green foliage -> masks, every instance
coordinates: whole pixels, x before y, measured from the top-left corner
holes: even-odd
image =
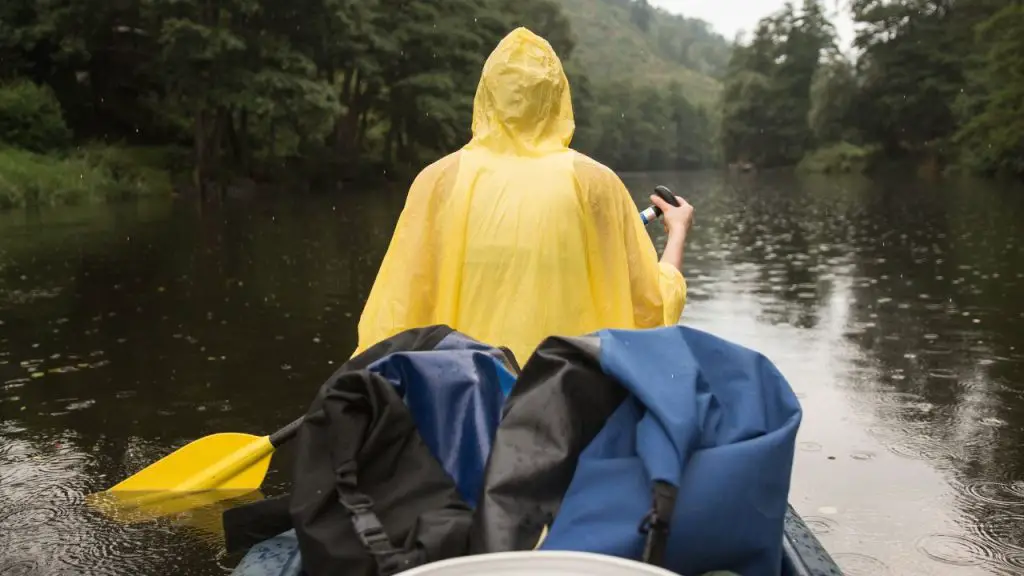
[[[185,150],[168,147],[133,147],[102,145],[92,145],[81,149],[74,154],[94,171],[101,173],[106,179],[104,190],[106,199],[131,198],[153,195],[168,195],[173,194],[172,175],[183,171],[187,165],[187,154]]]
[[[878,150],[872,147],[864,148],[845,142],[839,142],[813,151],[807,154],[798,165],[798,169],[803,172],[814,173],[863,173],[871,167],[877,156]]]
[[[812,87],[824,58],[836,58],[835,33],[818,0],[806,0],[799,12],[790,4],[778,12],[761,20],[750,44],[735,47],[727,75],[722,101],[721,141],[725,158],[729,161],[752,162],[760,167],[796,164],[814,144],[811,118],[822,120],[823,106],[819,98],[817,109],[812,109]]]
[[[167,171],[191,171],[192,187],[202,193],[226,189],[234,179],[302,181],[318,189],[338,178],[404,175],[467,141],[471,124],[472,103],[482,63],[498,40],[516,26],[526,26],[548,39],[563,59],[571,84],[577,126],[573,147],[621,170],[700,168],[723,160],[769,166],[803,163],[807,169],[858,169],[861,149],[877,145],[887,153],[958,159],[974,171],[1024,174],[1024,78],[1021,3],[1001,0],[852,0],[847,6],[858,25],[855,66],[836,50],[835,32],[820,0],[791,3],[761,20],[750,41],[731,46],[702,21],[670,14],[642,0],[233,0],[212,3],[207,0],[10,0],[0,3],[0,141],[17,148],[58,154],[51,160],[6,150],[3,171],[5,205],[70,201],[169,190]],[[77,142],[119,142],[118,146],[93,146],[64,158],[60,154],[73,140]],[[152,150],[175,150],[170,158]]]
[[[563,59],[572,82],[577,124],[576,148],[624,169],[701,166],[711,161],[709,116],[690,103],[710,104],[719,86],[710,76],[721,71],[729,45],[700,22],[670,15],[639,0],[435,0],[193,0],[55,1],[11,0],[0,7],[0,78],[31,78],[57,97],[34,96],[31,83],[18,80],[0,98],[0,133],[10,145],[40,151],[67,145],[70,135],[59,121],[64,117],[78,142],[120,142],[119,146],[190,148],[191,188],[202,194],[226,190],[235,179],[305,182],[318,189],[338,178],[407,174],[464,143],[470,136],[473,98],[483,61],[501,38],[516,26],[526,26],[549,40]],[[111,183],[113,197],[131,193],[144,181],[163,191],[166,184],[155,172],[166,163],[116,157],[122,148],[96,148],[55,163]],[[33,203],[40,195],[30,191],[7,194]],[[610,44],[602,26],[616,28],[619,45]],[[55,193],[55,197],[84,198],[93,192]],[[59,181],[40,189],[71,190]]]
[[[151,151],[133,151],[103,147],[83,150],[67,157],[59,157],[10,148],[0,148],[0,208],[9,208],[48,205],[75,205],[121,198],[171,193],[171,186],[168,174],[162,165],[155,163],[160,155]]]
[[[66,204],[78,204],[94,200],[107,181],[101,171],[94,170],[81,159],[61,160],[51,156],[38,155],[31,152],[7,148],[0,150],[0,208]]]
[[[1024,175],[1024,7],[1018,4],[1007,6],[979,25],[976,31],[978,47],[977,58],[968,65],[967,86],[957,102],[958,116],[962,123],[955,137],[967,166],[976,171],[991,174],[1003,173]]]
[[[866,141],[881,143],[889,155],[903,154],[920,155],[930,162],[952,158],[958,153],[968,168],[983,172],[1007,171],[1022,176],[1020,135],[1024,133],[1021,97],[1024,80],[1019,71],[1022,63],[1020,34],[1019,1],[1008,6],[1004,0],[856,0],[851,5],[855,21],[863,26],[855,41],[862,52],[857,71],[859,88],[853,104],[853,124]]]
[[[712,144],[711,119],[705,110],[694,107],[684,95],[680,85],[673,83],[665,90],[655,87],[635,87],[625,84],[607,87],[602,93],[594,115],[595,124],[601,127],[600,131],[581,138],[577,148],[586,151],[614,169],[674,170],[693,169],[709,166],[715,161]]]
[[[856,38],[855,45],[864,52],[858,66],[862,86],[857,103],[857,117],[866,138],[883,144],[890,153],[917,150],[927,142],[949,135],[953,127],[952,102],[962,83],[959,61],[963,58],[961,40],[953,32],[952,2],[948,0],[901,0],[883,3],[876,0],[856,0],[851,4],[855,21],[863,26]]]
[[[807,121],[816,143],[822,145],[838,142],[849,138],[854,131],[850,128],[852,122],[851,111],[857,88],[856,76],[853,66],[843,57],[837,54],[819,66],[812,82],[810,92],[810,108]]]
[[[641,8],[641,3],[634,0],[555,0],[567,15],[578,40],[574,58],[578,60],[581,70],[596,80],[599,85],[624,83],[659,86],[664,89],[674,81],[681,85],[689,100],[698,105],[710,106],[717,100],[721,87],[715,78],[722,73],[730,50],[728,42],[710,29],[705,22],[674,15],[653,7]],[[646,32],[638,25],[635,15],[642,9],[649,19]]]
[[[4,84],[0,84],[0,143],[39,152],[63,148],[69,143],[72,135],[65,123],[60,105],[49,87],[41,86],[25,80],[17,80]]]
[[[631,10],[631,22],[644,33],[648,33],[650,30],[651,19],[652,15],[650,6],[646,0],[637,0],[632,3]]]
[[[719,72],[726,60],[729,47],[723,38],[711,32],[704,22],[668,14],[642,0],[557,0],[567,15],[577,39],[571,59],[560,49],[572,88],[577,127],[573,147],[618,170],[671,170],[703,168],[716,163],[713,122],[709,111],[721,86],[710,75]]]
[[[763,166],[792,164],[806,156],[803,166],[808,170],[857,169],[861,160],[851,145],[875,145],[889,157],[912,156],[932,165],[960,157],[965,166],[976,172],[1024,174],[1024,22],[1019,1],[1008,5],[1001,0],[854,0],[848,5],[859,29],[854,44],[859,53],[855,67],[836,51],[832,27],[817,0],[806,0],[798,13],[791,5],[762,20],[750,44],[736,45],[726,78],[722,101],[721,142],[726,161],[750,161]]]

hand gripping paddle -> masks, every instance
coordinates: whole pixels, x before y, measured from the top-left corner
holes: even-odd
[[[651,205],[640,213],[641,219],[645,226],[654,220],[661,217],[663,213],[661,209],[655,205]],[[654,188],[654,193],[671,205],[677,207],[680,205],[674,194],[665,186],[659,185]]]

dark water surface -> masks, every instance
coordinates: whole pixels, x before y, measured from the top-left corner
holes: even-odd
[[[790,499],[849,575],[1024,574],[1024,191],[971,181],[937,183],[908,180],[797,179],[787,173],[737,177],[708,174],[629,175],[625,179],[641,203],[654,183],[664,183],[689,197],[699,210],[685,266],[691,290],[683,321],[767,354],[790,380],[805,407]],[[355,324],[404,198],[400,193],[379,192],[356,196],[240,203],[199,213],[193,205],[176,202],[0,214],[0,574],[223,574],[238,560],[219,552],[216,508],[174,521],[124,525],[107,520],[84,505],[85,494],[104,489],[191,439],[222,430],[266,434],[302,414],[320,384],[355,346]],[[263,492],[281,491],[290,459],[287,448],[277,454]]]

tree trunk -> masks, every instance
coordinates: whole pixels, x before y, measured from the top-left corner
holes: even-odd
[[[248,110],[243,108],[240,112],[238,135],[239,140],[241,165],[247,177],[251,177],[251,152],[248,140],[248,129],[249,117]]]
[[[390,166],[394,164],[394,152],[399,129],[397,115],[394,111],[392,111],[389,129],[386,138],[385,144],[384,159],[385,165]]]
[[[215,175],[218,185],[219,200],[224,201],[225,184],[220,162],[223,137],[225,130],[225,126],[229,121],[228,110],[220,106],[216,111],[214,120],[213,129],[208,147],[208,156],[210,161],[208,167],[209,171]]]
[[[205,127],[205,110],[201,104],[196,106],[193,125],[194,131],[194,154],[193,185],[199,196],[201,202],[206,201],[206,193],[205,182],[206,178],[205,167],[206,150]]]
[[[334,137],[336,154],[340,157],[346,157],[350,154],[354,140],[354,132],[355,122],[358,112],[359,88],[361,81],[358,69],[354,69],[347,76],[343,85],[341,99],[346,108],[345,113],[339,116],[335,123]]]
[[[276,158],[276,123],[275,119],[271,118],[270,123],[270,133],[269,152],[271,158]]]
[[[231,151],[231,159],[237,166],[241,166],[242,162],[241,153],[241,145],[235,123],[235,114],[233,110],[227,112],[225,126],[227,138]]]
[[[369,115],[368,111],[364,110],[360,112],[359,118],[358,129],[356,139],[356,149],[362,151],[368,126],[368,119]]]

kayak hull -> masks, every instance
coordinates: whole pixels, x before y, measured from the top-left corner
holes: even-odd
[[[781,576],[836,576],[843,574],[831,557],[794,509],[790,505],[785,521],[785,536],[783,544],[783,562]],[[231,576],[303,576],[301,557],[295,530],[291,530],[259,543],[252,547],[233,571]]]

